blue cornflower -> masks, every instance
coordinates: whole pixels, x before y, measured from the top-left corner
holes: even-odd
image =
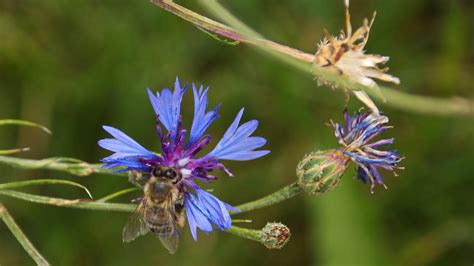
[[[389,119],[382,114],[366,113],[355,113],[351,117],[346,108],[344,114],[345,126],[335,123],[331,123],[335,129],[335,135],[342,146],[338,151],[342,152],[345,158],[349,159],[355,163],[357,167],[357,176],[363,183],[371,182],[371,188],[372,192],[376,182],[385,187],[381,176],[378,171],[378,167],[393,171],[399,167],[397,165],[403,158],[394,150],[383,151],[376,148],[383,146],[389,146],[394,143],[394,138],[383,139],[373,142],[370,141],[382,132],[392,127],[387,125]]]
[[[218,113],[219,105],[212,110],[207,111],[208,102],[207,98],[208,88],[197,88],[193,83],[194,103],[194,115],[188,141],[185,143],[187,131],[183,129],[180,108],[183,95],[187,89],[187,85],[181,86],[177,77],[173,92],[166,88],[154,94],[148,89],[149,98],[157,117],[157,124],[156,129],[161,141],[162,154],[158,154],[150,151],[139,144],[120,130],[107,126],[102,127],[115,138],[99,140],[98,145],[115,153],[102,159],[105,168],[124,167],[116,171],[141,171],[150,174],[156,167],[166,167],[175,169],[181,178],[176,186],[184,195],[184,203],[188,222],[193,239],[197,240],[197,228],[207,233],[213,231],[213,224],[221,230],[226,230],[232,225],[229,210],[239,211],[233,207],[200,188],[196,180],[207,182],[218,178],[210,173],[216,170],[224,170],[229,176],[233,175],[223,164],[220,160],[230,160],[243,161],[255,159],[268,154],[269,150],[255,150],[265,145],[266,139],[250,135],[257,129],[258,123],[255,119],[238,126],[243,114],[243,108],[239,111],[235,119],[212,151],[201,157],[196,156],[210,141],[211,137],[205,133],[210,124],[219,117]]]

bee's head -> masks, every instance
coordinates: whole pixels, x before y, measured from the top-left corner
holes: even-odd
[[[181,176],[176,170],[176,169],[169,167],[163,167],[159,166],[152,169],[151,175],[155,177],[160,180],[167,182],[171,182],[172,184],[176,184],[180,182],[181,180]]]

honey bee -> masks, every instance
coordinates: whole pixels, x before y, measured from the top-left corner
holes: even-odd
[[[158,237],[163,245],[171,254],[175,253],[178,247],[179,237],[178,225],[184,227],[184,201],[183,194],[177,187],[182,178],[178,172],[173,168],[161,167],[155,167],[148,176],[139,175],[135,172],[131,174],[131,178],[135,183],[142,184],[144,193],[137,208],[130,217],[128,222],[124,228],[122,238],[124,242],[130,242],[139,236],[147,234],[150,230],[156,237]]]

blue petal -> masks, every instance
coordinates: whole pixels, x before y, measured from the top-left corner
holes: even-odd
[[[225,230],[231,227],[231,218],[227,208],[226,204],[211,194],[201,189],[196,189],[196,193],[198,197],[199,201],[201,205],[201,209],[205,210],[208,218],[212,223],[217,225],[220,230]]]
[[[140,161],[139,162],[139,157],[135,156],[129,157],[120,157],[112,155],[101,160],[101,161],[105,163],[102,167],[103,168],[114,168],[122,166],[127,167],[124,171],[133,170],[137,170],[149,172],[151,169],[151,167],[144,164]],[[117,171],[121,172],[120,170]]]
[[[111,151],[118,152],[131,153],[143,155],[153,155],[153,154],[131,138],[123,132],[115,128],[108,126],[103,126],[103,129],[116,138],[114,139],[104,139],[99,141],[98,144],[103,148]]]
[[[243,161],[258,158],[269,153],[269,151],[255,151],[253,150],[263,146],[266,142],[265,138],[257,137],[249,137],[255,131],[258,126],[258,121],[254,120],[245,123],[240,126],[238,126],[244,110],[243,107],[237,115],[234,121],[227,130],[222,138],[216,146],[207,156],[222,159]]]
[[[363,168],[359,167],[357,167],[357,178],[363,182],[365,185],[368,181],[368,179],[367,174]]]
[[[103,148],[114,152],[115,153],[101,160],[106,164],[102,167],[109,168],[113,168],[121,166],[128,167],[124,170],[142,170],[146,171],[150,168],[138,160],[141,158],[146,159],[156,159],[159,157],[146,149],[120,130],[107,126],[103,126],[104,129],[116,139],[107,138],[98,141],[98,145]]]
[[[189,193],[187,197],[185,197],[185,204],[188,221],[193,238],[197,241],[197,227],[207,233],[213,231],[212,225],[205,215],[202,211],[199,205],[200,205],[196,198],[193,194]]]
[[[386,164],[390,165],[391,164],[398,163],[400,159],[400,158],[396,156],[388,157],[376,158],[372,158],[361,156],[357,154],[349,152],[343,152],[343,153],[352,157],[356,160],[363,163],[368,164],[378,164],[382,165]]]
[[[156,96],[152,93],[150,89],[147,89],[151,103],[156,114],[159,118],[164,127],[169,131],[176,133],[179,119],[180,111],[180,107],[183,95],[187,88],[187,85],[185,85],[181,88],[178,77],[176,78],[174,91],[172,94],[168,88],[162,89],[161,95],[157,91]]]
[[[196,195],[189,193],[185,196],[185,204],[188,221],[191,233],[194,239],[197,240],[197,228],[198,228],[207,233],[213,231],[212,224],[216,225],[220,230],[226,230],[231,227],[232,221],[228,210],[240,211],[236,208],[220,200],[211,194],[197,187],[195,189]]]
[[[199,140],[212,122],[220,116],[216,113],[220,105],[219,105],[213,110],[206,113],[206,109],[208,104],[207,95],[208,89],[203,90],[203,86],[200,87],[199,91],[197,91],[196,86],[192,83],[194,95],[194,116],[192,124],[190,134],[190,138],[187,147],[189,147]]]
[[[189,226],[192,236],[195,241],[197,240],[197,225],[196,220],[194,217],[193,210],[194,206],[191,206],[191,204],[185,197],[185,205],[187,218]]]

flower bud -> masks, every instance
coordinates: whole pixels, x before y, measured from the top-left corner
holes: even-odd
[[[262,230],[263,235],[262,237],[262,241],[263,245],[269,249],[280,249],[284,246],[285,246],[291,236],[290,229],[285,225],[281,223],[278,223],[274,222],[272,223],[267,223],[265,227]]]
[[[340,182],[341,177],[346,170],[348,161],[347,156],[338,150],[329,150],[325,151],[321,151],[313,152],[305,156],[298,164],[297,169],[298,184],[308,193],[312,195],[318,195],[330,191],[337,186]]]

